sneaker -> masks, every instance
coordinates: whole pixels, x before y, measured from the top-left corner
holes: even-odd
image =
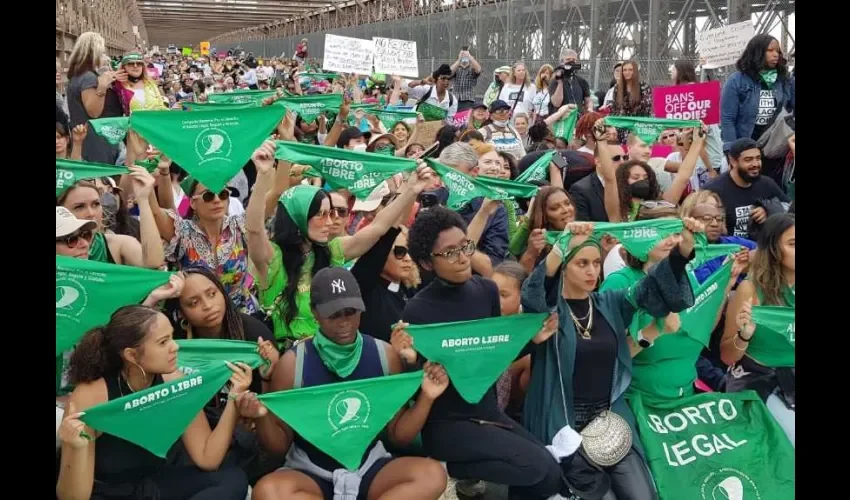
[[[486,490],[486,485],[483,481],[477,480],[457,480],[456,485],[456,491],[461,494],[468,497],[475,497],[483,495]]]
[[[456,488],[457,480],[448,476],[446,489],[444,492],[439,498],[438,500],[459,500],[457,495]]]

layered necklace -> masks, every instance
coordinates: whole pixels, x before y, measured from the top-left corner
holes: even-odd
[[[580,318],[574,314],[571,308],[568,308],[570,313],[571,318],[576,328],[576,330],[583,339],[587,340],[591,340],[591,332],[593,325],[593,301],[589,298],[587,298],[589,307],[586,315]],[[586,327],[581,324],[586,321]]]

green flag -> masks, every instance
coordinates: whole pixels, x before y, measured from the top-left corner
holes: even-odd
[[[178,370],[188,375],[203,371],[228,361],[232,363],[241,362],[255,368],[267,362],[258,354],[258,345],[252,342],[235,340],[213,339],[184,339],[175,341],[179,345],[178,358]]]
[[[477,404],[533,337],[538,333],[549,313],[523,314],[478,320],[424,325],[411,325],[406,329],[414,341],[414,349],[431,362],[439,363],[443,365],[457,391],[463,399],[471,404]]]
[[[520,175],[516,178],[516,182],[522,182],[527,183],[533,181],[547,180],[549,176],[549,167],[556,150],[552,150],[542,155]]]
[[[256,108],[211,110],[200,113],[187,113],[176,111],[135,111],[130,117],[131,127],[214,193],[220,191],[245,165],[253,153],[269,136],[281,120],[285,111],[281,106],[265,106]]]
[[[607,125],[622,129],[628,130],[636,135],[648,144],[652,144],[656,142],[658,137],[664,130],[674,128],[692,128],[701,126],[701,122],[697,120],[680,120],[660,118],[644,117],[610,116],[605,116],[604,123]]]
[[[479,177],[472,177],[450,167],[444,165],[433,159],[429,158],[425,161],[440,177],[443,184],[447,189],[449,193],[449,197],[447,203],[447,207],[452,210],[460,210],[472,200],[477,198],[484,197],[494,200],[498,200],[505,199],[505,196],[479,181]]]
[[[245,109],[259,107],[261,106],[261,102],[236,103],[213,103],[205,102],[207,103],[195,102],[184,102],[183,105],[188,111],[198,111],[221,110]]]
[[[208,96],[208,102],[214,104],[256,104],[262,102],[265,98],[275,96],[276,90],[248,90],[246,91],[239,91],[219,93],[213,93]]]
[[[516,198],[526,199],[534,197],[539,189],[538,186],[516,181],[484,176],[479,176],[475,179],[485,186],[497,192],[500,196],[498,199],[518,199]]]
[[[372,153],[351,151],[339,148],[311,145],[285,141],[277,141],[276,158],[299,164],[312,166],[334,189],[347,189],[358,199],[365,200],[380,183],[398,173],[410,172],[416,169],[416,160]]]
[[[692,268],[698,267],[703,263],[720,256],[726,256],[735,254],[746,247],[739,244],[709,244],[705,233],[695,233],[695,257],[688,265]]]
[[[336,73],[327,73],[319,72],[321,73],[307,72],[297,74],[297,77],[302,78],[318,79],[321,80],[323,79],[332,81],[340,75]]]
[[[645,263],[651,250],[664,239],[683,230],[683,224],[680,219],[664,218],[652,220],[618,223],[594,222],[594,232],[592,237],[597,237],[608,234],[618,240],[629,253]],[[563,255],[567,255],[567,250],[571,235],[569,232],[564,233],[557,231],[547,231],[547,242],[552,245],[559,244],[563,251]]]
[[[114,311],[123,306],[141,303],[153,289],[169,282],[170,273],[122,265],[111,264],[56,255],[56,356],[75,345],[86,331],[94,327],[106,324]]]
[[[301,116],[302,120],[308,123],[313,122],[323,111],[330,115],[336,115],[343,101],[343,94],[314,94],[310,95],[293,97],[286,97],[278,100],[275,104],[281,104]]]
[[[80,419],[93,429],[121,438],[135,444],[149,451],[158,457],[165,458],[169,450],[212,397],[224,386],[232,375],[232,371],[223,362],[218,366],[212,367],[200,373],[187,376],[126,395],[88,409]]]
[[[554,136],[562,138],[568,142],[572,140],[574,131],[576,126],[579,114],[577,108],[567,115],[568,116],[562,118],[552,125],[553,132]]]
[[[349,470],[357,470],[368,447],[398,411],[412,396],[421,385],[423,374],[421,370],[413,373],[378,377],[269,393],[257,397],[265,406],[287,424],[304,439],[337,461]]]
[[[405,122],[412,125],[416,123],[418,113],[409,111],[385,110],[367,110],[365,113],[374,115],[379,119],[386,129],[391,131],[392,127],[399,122]],[[349,116],[350,124],[353,119],[353,114]]]
[[[112,145],[117,145],[123,141],[129,128],[129,117],[120,116],[122,117],[102,118],[89,121],[95,133],[103,138]]]
[[[97,163],[92,163],[80,161],[60,159],[56,158],[56,198],[78,181],[82,180],[130,173],[126,167]]]
[[[418,104],[417,112],[422,114],[425,121],[442,121],[446,119],[447,115],[447,111],[441,107],[425,102]]]
[[[700,286],[693,289],[694,297],[694,305],[678,314],[681,322],[681,329],[687,332],[689,336],[707,348],[719,310],[724,303],[726,290],[730,280],[734,259],[729,259],[724,265],[715,272]]]
[[[734,393],[704,393],[685,398],[667,399],[650,398],[634,393],[629,396],[629,402],[634,413],[647,461],[654,477],[661,500],[792,500],[795,496],[795,459],[793,446],[757,394],[753,390]]]
[[[765,366],[774,368],[795,366],[795,308],[778,306],[752,306],[752,321],[758,326],[747,348],[747,355]]]

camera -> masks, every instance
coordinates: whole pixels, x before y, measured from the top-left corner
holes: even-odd
[[[430,192],[426,192],[419,195],[420,210],[426,210],[432,207],[440,205],[439,199],[436,193]]]
[[[562,64],[556,67],[554,71],[554,75],[556,79],[564,78],[564,76],[571,75],[574,71],[581,70],[581,64],[577,62]]]

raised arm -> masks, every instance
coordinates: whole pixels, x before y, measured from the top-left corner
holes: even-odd
[[[266,197],[274,182],[274,157],[276,147],[274,141],[267,140],[253,153],[252,159],[258,172],[253,194],[250,199],[246,214],[247,243],[249,256],[257,271],[257,277],[264,288],[268,282],[268,267],[274,253],[265,226]]]
[[[154,178],[145,168],[133,165],[129,167],[136,197],[136,202],[139,209],[140,237],[144,268],[159,269],[164,263],[164,255],[162,242],[153,211],[151,198],[155,198],[153,192]]]
[[[688,153],[681,164],[677,173],[669,189],[663,195],[663,199],[673,204],[677,205],[694,172],[696,167],[696,163],[705,145],[705,131],[700,126],[683,135],[683,141],[690,141],[691,143]]]
[[[348,117],[350,110],[350,101],[344,98],[344,100],[340,108],[335,122],[327,136],[324,143],[324,146],[335,147],[341,133],[346,126]]]
[[[84,141],[88,132],[88,124],[80,124],[72,129],[72,147],[70,159],[78,161],[82,161],[82,153]]]

